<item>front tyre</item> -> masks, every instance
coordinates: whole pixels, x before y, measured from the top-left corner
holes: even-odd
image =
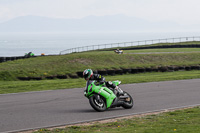
[[[102,112],[106,110],[106,106],[105,102],[100,95],[95,94],[89,98],[89,102],[90,104],[93,108],[95,110],[99,112]]]
[[[124,91],[124,96],[127,95],[128,97],[128,99],[127,97],[122,105],[123,108],[127,109],[131,109],[133,107],[134,103],[132,98],[131,95]]]

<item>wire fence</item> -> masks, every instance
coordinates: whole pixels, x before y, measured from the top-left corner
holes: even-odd
[[[173,38],[159,39],[149,40],[137,41],[127,42],[115,43],[103,44],[95,45],[85,46],[73,48],[67,49],[60,52],[60,55],[68,54],[78,52],[83,52],[87,51],[98,50],[108,48],[118,48],[134,46],[148,45],[162,43],[174,43],[187,42],[196,41],[200,41],[200,36],[195,36],[191,37],[183,37]]]

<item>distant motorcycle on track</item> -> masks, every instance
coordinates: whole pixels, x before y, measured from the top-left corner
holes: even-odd
[[[134,103],[132,98],[131,95],[124,91],[122,92],[124,93],[119,95],[114,89],[113,91],[105,86],[105,83],[101,84],[94,80],[88,80],[86,84],[86,89],[84,92],[84,94],[89,100],[90,105],[92,106],[94,110],[101,112],[102,112],[109,108],[122,107],[126,109],[130,109],[133,107]],[[118,81],[113,81],[111,82],[117,86],[119,86],[121,83],[121,81],[116,80]]]

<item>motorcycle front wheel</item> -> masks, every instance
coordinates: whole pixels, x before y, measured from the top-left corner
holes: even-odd
[[[124,102],[122,105],[123,108],[127,109],[131,109],[133,107],[134,103],[132,98],[131,95],[126,92],[123,92],[125,93],[123,94],[128,96],[127,100],[126,98]]]
[[[100,95],[95,94],[89,98],[89,102],[90,104],[93,108],[95,110],[99,112],[102,112],[106,110],[106,104],[104,100]]]

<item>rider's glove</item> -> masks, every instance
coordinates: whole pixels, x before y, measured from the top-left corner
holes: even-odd
[[[105,81],[99,81],[99,84],[104,84]]]

